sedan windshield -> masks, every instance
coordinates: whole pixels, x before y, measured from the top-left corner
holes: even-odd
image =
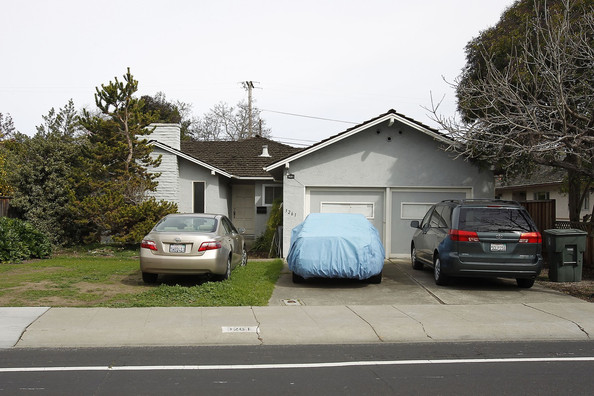
[[[161,232],[204,232],[208,233],[216,231],[217,225],[217,221],[215,218],[197,217],[191,217],[167,217],[162,220],[155,226],[154,230]]]
[[[522,210],[507,208],[460,208],[459,230],[482,232],[510,232],[515,231],[526,232],[533,231],[531,224],[524,214]]]

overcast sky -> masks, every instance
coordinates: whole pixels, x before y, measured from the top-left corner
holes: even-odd
[[[192,104],[194,115],[200,116],[221,101],[233,105],[248,98],[241,81],[255,81],[253,97],[274,137],[287,142],[301,140],[315,142],[343,131],[352,125],[282,114],[286,113],[359,123],[392,109],[434,127],[423,106],[430,107],[430,93],[436,98],[446,95],[442,113],[449,115],[455,113],[455,95],[441,77],[453,82],[465,64],[464,46],[483,30],[497,23],[502,13],[514,0],[367,0],[363,1],[285,0],[171,0],[167,1],[0,0],[0,112],[11,115],[18,131],[31,135],[51,108],[61,108],[72,98],[77,108],[95,108],[93,95],[96,87],[122,76],[128,66],[139,83],[139,95],[152,95],[162,91],[170,101],[178,100]]]

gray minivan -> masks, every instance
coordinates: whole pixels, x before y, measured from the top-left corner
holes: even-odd
[[[527,211],[515,201],[472,199],[469,200],[446,200],[433,205],[420,223],[416,221],[411,221],[411,227],[416,228],[411,243],[411,261],[414,269],[422,269],[425,264],[433,267],[436,285],[446,285],[449,277],[494,277],[515,278],[520,288],[531,288],[542,267],[542,237]]]

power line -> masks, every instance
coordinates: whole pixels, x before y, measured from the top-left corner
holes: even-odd
[[[294,116],[298,117],[314,119],[326,121],[345,123],[355,125],[359,123],[355,122],[348,121],[333,119],[320,117],[305,115],[293,113],[277,111],[272,110],[260,109],[260,111],[264,112],[268,112],[286,115]]]
[[[301,139],[285,137],[273,136],[270,137],[273,139],[281,143],[296,146],[301,146],[306,147],[318,142],[319,141],[311,140]]]
[[[318,141],[314,140],[312,140],[293,138],[287,137],[273,136],[274,138],[279,139],[288,140],[292,140],[300,142],[312,143],[316,143]]]

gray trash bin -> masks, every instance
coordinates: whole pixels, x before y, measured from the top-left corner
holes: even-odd
[[[587,233],[578,229],[550,229],[544,231],[545,235],[545,241],[548,254],[549,268],[549,279],[554,282],[579,282],[582,278],[583,256],[585,250]]]

